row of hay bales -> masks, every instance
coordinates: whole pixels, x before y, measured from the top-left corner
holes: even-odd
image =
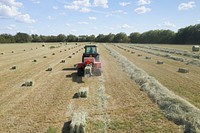
[[[150,99],[158,105],[159,107],[164,113],[167,118],[172,121],[178,125],[182,125],[184,129],[184,132],[191,133],[199,133],[200,131],[200,110],[184,99],[170,91],[153,77],[149,76],[145,71],[139,68],[127,59],[127,58],[120,54],[116,51],[107,46],[105,46],[111,56],[115,57],[122,68],[125,72],[127,72],[131,79],[135,81],[140,87],[140,90],[146,92]]]
[[[192,46],[192,50],[193,52],[179,50],[175,49],[167,48],[163,48],[152,46],[137,45],[133,45],[136,47],[142,48],[146,49],[159,51],[168,53],[173,54],[181,55],[184,56],[194,58],[200,59],[200,55],[199,53],[195,53],[199,51],[199,46],[197,45]]]
[[[189,69],[185,68],[178,68],[177,72],[184,73],[189,73]],[[118,46],[117,47],[124,50],[128,52],[130,52],[130,50],[128,50],[122,47]],[[158,64],[164,64],[164,62],[159,60],[155,63]],[[145,59],[149,60],[152,58],[150,56],[146,56]],[[136,55],[139,56],[139,57],[143,55],[141,54]],[[133,53],[135,53],[134,51]],[[132,53],[132,52],[131,51],[131,53]]]
[[[180,57],[173,56],[170,54],[166,54],[156,53],[154,50],[154,52],[149,50],[141,49],[134,46],[133,46],[129,47],[129,48],[137,50],[151,54],[158,56],[163,57],[177,61],[186,63],[188,65],[189,64],[194,65],[200,67],[200,60],[196,59],[187,59]]]

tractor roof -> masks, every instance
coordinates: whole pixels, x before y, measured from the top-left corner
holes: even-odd
[[[95,45],[87,45],[84,47],[98,47]]]

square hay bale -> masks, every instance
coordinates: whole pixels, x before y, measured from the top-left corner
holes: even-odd
[[[43,56],[43,58],[47,58],[47,56]]]
[[[63,51],[68,51],[66,49]]]
[[[72,56],[68,56],[68,58],[72,58]]]
[[[159,60],[158,59],[157,64],[164,64],[164,62]]]
[[[61,63],[65,63],[65,60],[64,59],[59,62]]]
[[[73,113],[72,118],[70,125],[70,132],[68,133],[84,133],[85,132],[86,120],[86,113],[84,112],[76,112],[78,113]]]
[[[200,50],[200,47],[198,45],[194,45],[193,47],[192,45],[192,51],[197,52]]]
[[[11,70],[15,70],[17,68],[15,64],[14,66],[11,67]]]
[[[87,87],[82,87],[79,89],[78,96],[82,98],[87,98],[89,92],[89,88]]]
[[[11,53],[14,53],[14,51],[11,51]]]
[[[2,52],[1,55],[4,55],[6,53]]]
[[[183,73],[189,73],[189,69],[185,68],[180,68],[179,67],[178,72]]]
[[[134,54],[136,52],[131,52],[131,54]]]
[[[33,62],[37,62],[36,58],[35,60],[34,58]]]
[[[55,55],[55,53],[52,53],[52,55]]]
[[[62,52],[61,50],[60,53]]]
[[[75,55],[75,53],[71,54],[74,55]]]
[[[52,71],[52,69],[54,68],[50,67],[45,70],[47,71]]]
[[[26,82],[21,85],[24,86],[28,87],[33,86],[33,81],[29,80],[31,81],[26,81]]]
[[[27,51],[25,49],[22,51]]]
[[[78,51],[75,52],[78,53]]]
[[[43,44],[42,47],[45,47],[47,45]]]
[[[130,50],[127,50],[127,52],[130,52]]]
[[[67,49],[70,50],[70,48]]]
[[[151,57],[146,56],[145,59],[151,59]]]
[[[139,57],[143,55],[142,54],[138,54]]]

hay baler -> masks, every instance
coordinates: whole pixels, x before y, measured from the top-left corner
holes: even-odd
[[[82,56],[82,62],[77,64],[77,75],[80,76],[88,76],[86,77],[94,75],[95,76],[101,76],[101,64],[99,56],[99,53],[97,51],[97,46],[95,45],[87,45],[84,47],[85,51]]]

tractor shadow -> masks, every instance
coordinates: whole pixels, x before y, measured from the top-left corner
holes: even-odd
[[[70,125],[71,121],[67,121],[69,122],[65,122],[63,126],[62,131],[61,133],[70,133]]]
[[[78,76],[77,73],[78,72],[73,72],[72,74],[66,75],[66,78],[72,78],[72,81],[78,83],[84,83],[83,78],[82,80],[82,76]]]

